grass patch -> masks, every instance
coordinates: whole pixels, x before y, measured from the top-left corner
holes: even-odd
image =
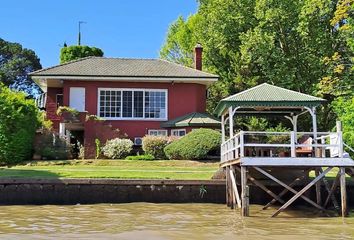
[[[164,179],[203,180],[210,179],[215,171],[218,169],[219,162],[203,161],[171,160],[156,160],[152,161],[146,160],[63,160],[61,161],[32,161],[9,167],[4,167],[0,168],[0,178],[106,178],[129,179]]]

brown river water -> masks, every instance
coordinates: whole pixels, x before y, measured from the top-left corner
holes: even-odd
[[[306,210],[289,210],[275,218],[268,218],[275,209],[262,211],[260,206],[251,205],[251,217],[241,218],[238,211],[233,211],[220,204],[162,204],[140,203],[130,203],[128,204],[112,204],[82,205],[60,206],[53,205],[35,206],[0,206],[0,239],[115,239],[142,239],[146,240],[155,239],[159,240],[168,239],[184,240],[201,239],[252,239],[256,240],[271,239],[354,239],[354,217],[343,219],[339,217],[319,217],[313,212]]]

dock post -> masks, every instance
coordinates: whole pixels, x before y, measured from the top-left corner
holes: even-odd
[[[227,166],[225,167],[226,183],[226,204],[228,208],[230,206],[230,202],[228,201],[230,201],[229,190],[230,185],[229,178],[229,167]]]
[[[341,199],[341,203],[342,217],[346,217],[348,215],[347,206],[347,201],[346,186],[345,171],[345,167],[341,167],[340,170],[340,185]]]
[[[242,187],[241,196],[241,210],[242,216],[249,216],[249,189],[247,183],[247,167],[245,167],[241,166],[241,189]]]
[[[315,184],[316,194],[316,203],[321,206],[322,204],[321,188],[321,181],[319,181]],[[320,169],[318,168],[316,168],[315,171],[315,176],[318,177],[320,173]]]

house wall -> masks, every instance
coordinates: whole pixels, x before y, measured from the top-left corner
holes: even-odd
[[[168,89],[168,120],[193,112],[205,112],[206,108],[206,86],[201,84],[167,83],[135,83],[113,82],[102,82],[96,81],[92,82],[76,81],[64,81],[64,105],[69,105],[69,91],[70,87],[85,87],[86,97],[85,107],[89,114],[97,115],[98,88],[135,88],[158,89]],[[121,129],[121,133],[126,133],[130,138],[139,137],[146,135],[149,129],[161,129],[160,125],[162,121],[150,120],[107,120],[106,122],[112,125],[112,127]]]
[[[98,88],[130,88],[163,89],[167,89],[168,93],[168,120],[185,115],[192,112],[206,112],[206,86],[199,84],[177,83],[153,83],[111,82],[91,81],[93,82],[83,81],[64,81],[63,86],[63,91],[64,105],[69,106],[70,102],[69,95],[70,87],[84,87],[86,96],[85,100],[85,110],[90,114],[97,115],[98,95]],[[125,134],[133,140],[136,137],[142,137],[146,135],[149,129],[161,129],[160,125],[162,121],[150,120],[108,120],[101,124],[96,124],[89,122],[85,122],[85,153],[86,157],[94,157],[95,139],[98,138],[103,142],[111,138],[116,137],[120,134]],[[187,132],[191,131],[191,128],[185,128]],[[113,130],[120,129],[119,134]],[[169,129],[168,133],[170,136],[171,132]]]
[[[61,94],[63,93],[63,89],[61,88],[48,88],[47,93],[46,108],[47,118],[53,122],[53,126],[54,130],[58,131],[59,129],[60,118],[56,113],[57,109],[56,96],[57,94]]]

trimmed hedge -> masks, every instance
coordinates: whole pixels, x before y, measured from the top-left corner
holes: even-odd
[[[176,141],[165,147],[164,151],[166,155],[169,159],[184,160],[192,160],[205,159],[210,151],[214,151],[220,148],[221,142],[221,133],[215,130],[209,129],[197,129],[192,131],[183,137]]]
[[[177,138],[172,137],[162,136],[150,136],[148,135],[143,138],[142,147],[145,153],[149,155],[151,155],[156,159],[166,159],[166,156],[164,150],[165,147],[176,139]]]
[[[0,162],[7,164],[14,164],[32,158],[32,145],[37,127],[40,127],[40,114],[33,100],[26,98],[25,94],[11,90],[0,83]]]

